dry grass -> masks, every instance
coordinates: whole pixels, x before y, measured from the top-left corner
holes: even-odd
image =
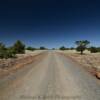
[[[0,60],[0,77],[4,76],[8,74],[12,71],[14,71],[18,69],[27,64],[31,63],[34,59],[34,57],[39,55],[39,54],[43,52],[44,51],[37,50],[39,51],[30,52],[32,51],[26,51],[26,53],[24,54],[19,54],[18,53],[17,58],[1,59]]]
[[[33,51],[28,51],[28,50],[24,53],[26,54],[18,54],[17,53],[16,58],[2,59],[0,59],[0,68],[4,68],[8,66],[12,66],[11,65],[23,62],[23,60],[27,59],[40,53],[44,51],[38,50],[31,52]]]
[[[44,51],[38,50],[31,52],[33,51],[28,51],[28,50],[24,53],[26,54],[19,54],[15,55],[18,57],[14,58],[4,59],[0,59],[0,70],[3,70],[1,69],[6,70],[10,67],[10,68],[16,65],[26,62],[28,62],[28,59],[30,59],[34,56],[41,53],[42,52]]]
[[[84,53],[84,55],[80,55],[80,53],[79,53],[74,50],[67,50],[62,52],[64,53],[64,54],[72,59],[80,64],[84,66],[91,72],[94,74],[96,74],[96,72],[100,72],[100,53],[90,53],[90,52],[86,50]]]

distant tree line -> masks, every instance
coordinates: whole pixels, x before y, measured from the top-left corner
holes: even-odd
[[[32,51],[37,50],[46,50],[49,49],[43,46],[39,47],[41,48],[36,48],[29,46],[25,49],[28,50]]]
[[[74,43],[78,46],[75,48],[74,47],[68,48],[64,47],[66,46],[62,46],[58,49],[63,50],[75,50],[79,52],[80,52],[81,55],[83,55],[83,53],[85,50],[89,50],[91,53],[95,53],[100,52],[100,47],[95,47],[93,46],[89,47],[90,41],[86,40],[79,40],[81,41],[77,41]]]
[[[29,46],[25,49],[28,50],[33,51],[38,49],[30,46]]]
[[[86,48],[92,53],[95,53],[100,52],[100,47],[96,47],[92,46],[90,48]]]
[[[68,48],[64,46],[62,46],[58,49],[63,50],[74,50],[75,48],[74,47]]]
[[[11,58],[15,58],[16,56],[16,54],[24,54],[25,52],[25,50],[31,50],[29,51],[40,50],[47,50],[47,48],[46,48],[43,46],[42,46],[39,48],[35,48],[31,46],[26,47],[24,43],[22,42],[23,41],[17,40],[13,45],[9,47],[5,46],[6,45],[1,42],[0,43],[0,59],[6,58],[4,59]]]
[[[0,43],[0,58],[3,58],[1,59],[6,58],[4,59],[16,57],[16,54],[24,54],[25,52],[25,50],[31,50],[29,51],[40,50],[47,50],[47,48],[43,46],[42,46],[39,48],[35,48],[31,46],[25,47],[25,45],[22,41],[18,40],[11,46],[9,47],[4,46],[6,45],[1,42]],[[87,40],[79,40],[81,41],[77,41],[74,43],[78,46],[76,48],[72,47],[68,48],[64,46],[62,46],[58,49],[63,50],[75,50],[79,52],[80,52],[81,56],[83,53],[86,49],[90,51],[91,53],[95,53],[100,52],[100,47],[93,47],[95,46],[89,47],[90,42]],[[51,49],[54,50],[55,50],[55,48]]]
[[[100,47],[93,47],[95,46],[88,47],[88,46],[90,43],[90,41],[86,40],[82,40],[80,41],[76,41],[75,44],[77,45],[76,50],[80,52],[81,52],[81,56],[86,49],[90,51],[91,53],[95,53],[100,52]]]

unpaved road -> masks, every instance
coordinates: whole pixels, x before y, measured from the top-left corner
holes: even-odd
[[[64,56],[54,51],[48,51],[44,57],[40,58],[40,60],[32,63],[32,64],[27,65],[20,70],[2,79],[0,79],[0,100],[100,100],[100,81],[95,78],[94,76],[90,75],[90,73],[86,72],[83,68],[70,60]]]

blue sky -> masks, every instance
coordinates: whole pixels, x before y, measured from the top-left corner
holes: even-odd
[[[91,45],[100,46],[100,1],[98,0],[2,0],[4,1],[0,1],[0,41],[3,42],[8,45],[11,45],[18,39],[22,40],[27,46],[30,45],[34,47],[44,46],[49,48],[58,47],[62,46],[63,45],[67,47],[71,47],[76,45],[73,43],[77,40],[81,40],[86,39],[90,41],[91,43]]]

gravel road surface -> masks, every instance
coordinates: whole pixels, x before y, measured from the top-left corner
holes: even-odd
[[[38,61],[36,61],[28,65],[27,65],[20,70],[16,71],[15,73],[11,73],[9,76],[5,77],[2,79],[0,79],[0,100],[100,100],[100,81],[93,76],[85,70],[79,65],[57,52],[50,50],[52,51],[48,51],[45,56],[44,56]]]

